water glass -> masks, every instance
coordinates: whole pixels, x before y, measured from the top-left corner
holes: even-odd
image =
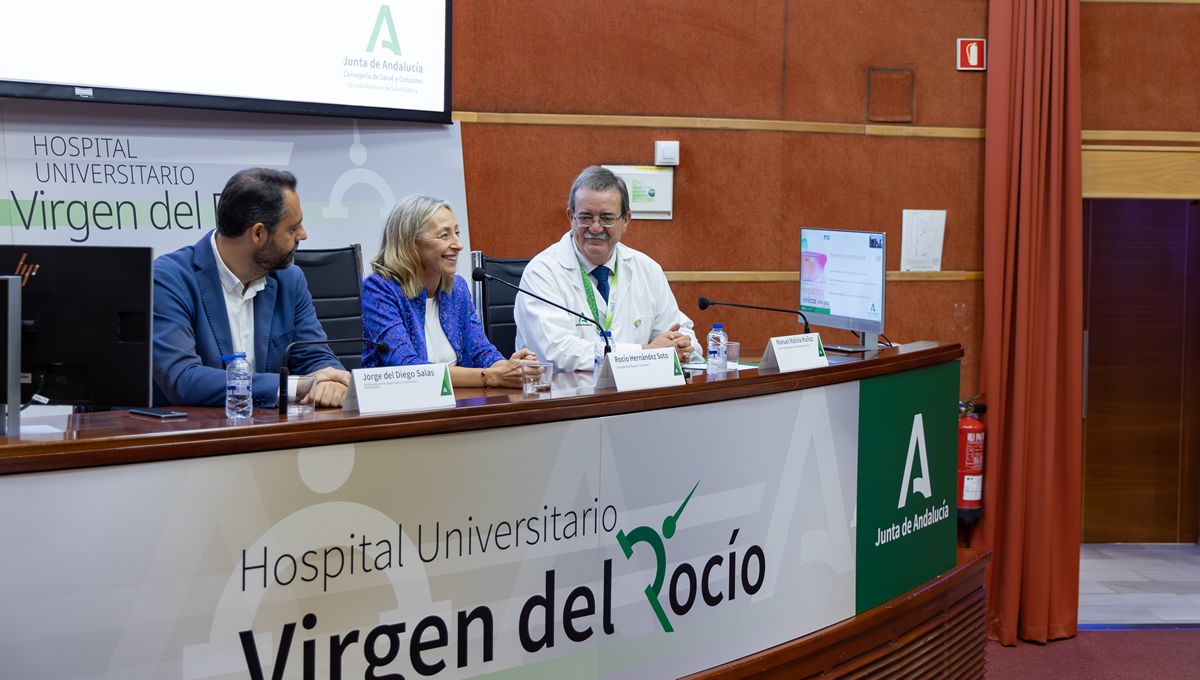
[[[738,363],[740,359],[740,342],[730,341],[727,344],[726,358],[727,356],[727,370],[737,372],[738,370]]]
[[[314,383],[314,378],[310,375],[289,375],[287,385],[287,412],[289,416],[296,416],[308,414],[314,412],[314,404],[310,403],[299,403],[309,395]]]
[[[522,361],[521,369],[522,373],[522,389],[524,395],[548,394],[551,390],[551,383],[553,375],[553,365],[545,362],[529,361]]]

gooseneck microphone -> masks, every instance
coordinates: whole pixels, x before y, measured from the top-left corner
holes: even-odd
[[[364,337],[302,341],[291,342],[286,346],[282,356],[279,384],[278,411],[281,415],[287,415],[287,385],[289,374],[288,364],[291,352],[294,347],[313,345],[323,345],[358,342],[373,346],[382,354],[387,354],[391,349],[386,343],[374,341]]]
[[[698,306],[700,310],[704,310],[711,306],[724,306],[745,308],[758,310],[778,312],[799,315],[804,323],[804,333],[810,333],[811,332],[808,320],[801,310],[795,309],[787,309],[744,304],[737,303],[713,301],[705,297],[700,297],[698,301]]]
[[[474,267],[471,278],[475,281],[482,281],[486,280],[499,283],[529,296],[591,323],[599,329],[601,337],[604,341],[606,354],[611,353],[611,347],[603,325],[596,320],[578,312],[519,287],[509,282],[488,274],[480,267]]]

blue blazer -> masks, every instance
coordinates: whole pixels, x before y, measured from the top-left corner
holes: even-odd
[[[225,404],[225,369],[220,357],[234,352],[228,317],[210,233],[196,243],[154,260],[154,339],[153,352],[154,404],[214,406]],[[255,406],[276,406],[282,353],[292,341],[323,340],[327,338],[317,318],[303,273],[298,267],[291,266],[268,274],[265,288],[254,297],[254,337],[255,367],[253,394]],[[343,368],[329,348],[323,344],[293,348],[289,358],[289,370],[300,375],[326,367]]]
[[[382,356],[375,347],[366,345],[362,357],[362,366],[366,368],[384,366],[428,364],[425,324],[427,291],[423,289],[416,298],[407,298],[399,283],[375,273],[365,278],[362,295],[363,327],[366,338],[389,345],[389,352]],[[485,368],[504,358],[484,334],[481,322],[475,311],[465,279],[456,276],[452,293],[438,292],[439,317],[442,327],[457,357],[457,366]]]

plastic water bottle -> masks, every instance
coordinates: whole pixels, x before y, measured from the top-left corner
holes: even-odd
[[[248,419],[252,417],[253,409],[253,372],[245,353],[240,352],[221,357],[227,362],[226,373],[226,399],[225,403],[226,417],[230,419]]]
[[[598,379],[604,360],[605,362],[606,347],[610,347],[612,342],[612,336],[611,331],[604,331],[602,334],[598,333],[594,348],[594,363],[593,370],[594,374]],[[606,337],[608,342],[606,343]]]
[[[728,337],[723,328],[723,323],[718,322],[713,324],[712,329],[707,337],[707,372],[721,373],[727,370],[727,353]]]

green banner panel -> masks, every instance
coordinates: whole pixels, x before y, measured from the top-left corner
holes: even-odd
[[[956,559],[957,409],[959,382],[959,361],[862,381],[860,394],[857,552],[856,613],[860,613],[885,602],[953,568]]]

